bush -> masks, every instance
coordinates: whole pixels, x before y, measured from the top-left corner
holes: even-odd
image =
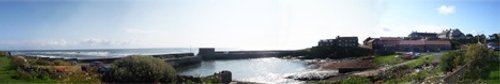
[[[53,63],[54,65],[59,66],[66,66],[71,64],[67,62],[62,60],[55,60]]]
[[[445,72],[450,71],[457,66],[463,65],[464,64],[463,59],[464,61],[463,51],[457,50],[459,51],[453,51],[447,52],[441,55],[440,60],[441,63],[439,65],[441,70]]]
[[[53,63],[49,61],[43,60],[35,60],[35,62],[34,60],[32,64],[35,65],[40,65],[44,66],[53,65]]]
[[[60,83],[65,84],[100,84],[101,82],[100,77],[101,79],[100,74],[93,72],[89,72],[75,71],[77,72],[72,72],[68,74],[64,77]]]
[[[104,81],[111,82],[138,82],[142,83],[149,82],[165,82],[174,81],[176,77],[176,73],[174,68],[169,64],[159,59],[151,57],[152,56],[131,56],[129,57],[123,58],[112,63],[111,66],[111,72],[105,74],[108,76],[103,78],[109,78],[107,77],[111,78]]]
[[[27,71],[20,68],[16,70],[17,72],[15,76],[14,77],[14,78],[22,80],[39,80],[37,79],[44,80],[48,80],[50,79],[49,72],[44,70],[36,71]]]

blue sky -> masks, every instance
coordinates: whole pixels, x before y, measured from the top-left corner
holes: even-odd
[[[26,0],[22,1],[10,0],[0,0],[0,29],[2,33],[0,37],[0,50],[25,49],[84,49],[107,48],[161,48],[184,47],[215,47],[249,49],[299,49],[314,46],[318,40],[332,38],[338,36],[359,36],[360,41],[368,37],[393,36],[407,36],[411,31],[434,32],[440,32],[445,29],[452,28],[460,28],[462,32],[474,34],[485,34],[500,33],[500,0],[40,0]]]

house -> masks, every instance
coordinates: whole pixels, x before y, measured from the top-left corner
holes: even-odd
[[[369,47],[369,48],[373,49],[376,54],[390,54],[395,52],[399,43],[399,41],[403,40],[403,38],[397,37],[382,37],[378,38],[371,38],[370,40],[366,40],[366,42],[364,42],[364,45]]]
[[[437,33],[433,33],[423,32],[413,32],[409,34],[408,37],[413,40],[424,39],[434,39],[438,38],[437,35]]]
[[[324,39],[326,40],[321,40],[318,42],[318,46],[336,46],[337,44],[337,40],[335,39]]]
[[[466,39],[465,33],[464,35],[459,29],[448,29],[446,30],[445,30],[438,34],[438,38],[443,39],[449,39],[453,40]]]
[[[322,47],[327,46],[332,46],[347,47],[357,47],[359,45],[358,42],[358,38],[353,36],[354,37],[343,37],[337,36],[337,38],[335,39],[329,39],[321,40],[318,42],[318,46]]]
[[[500,43],[494,42],[490,42],[488,43],[487,44],[487,48],[497,51],[500,51]]]

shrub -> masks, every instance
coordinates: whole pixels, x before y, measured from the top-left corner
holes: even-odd
[[[465,52],[461,50],[456,50],[458,51],[453,51],[447,52],[441,55],[440,59],[440,63],[439,65],[441,70],[445,72],[447,71],[451,71],[454,68],[458,66],[464,65],[465,63],[463,61],[465,57],[464,56],[462,52]]]
[[[16,75],[13,77],[15,78],[23,80],[38,80],[36,79],[46,80],[50,79],[49,72],[47,71],[42,70],[38,71],[27,71],[20,68],[19,68],[15,71],[17,71]]]
[[[36,60],[31,64],[36,65],[43,65],[44,66],[53,65],[53,63],[49,61],[43,60]]]
[[[124,58],[123,58],[112,63],[111,66],[111,72],[105,74],[108,76],[103,78],[107,78],[109,77],[110,79],[104,81],[111,82],[142,82],[140,83],[149,82],[166,82],[175,80],[176,76],[176,73],[174,68],[169,64],[159,59],[151,57],[152,56],[132,56]]]
[[[93,72],[89,72],[75,71],[77,72],[72,72],[68,74],[64,77],[60,83],[65,84],[100,84],[101,82],[100,77],[101,79],[100,74]]]
[[[54,65],[59,66],[66,66],[71,64],[67,62],[62,60],[55,60],[53,63]]]
[[[14,77],[14,78],[19,79],[30,80],[34,79],[33,75],[30,73],[20,69],[17,69],[16,72],[17,72]]]

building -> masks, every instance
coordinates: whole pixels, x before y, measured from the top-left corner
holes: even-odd
[[[390,54],[396,52],[398,45],[401,40],[403,40],[403,38],[397,37],[381,37],[379,38],[372,38],[369,40],[365,40],[364,45],[372,49],[373,49],[376,54]]]
[[[409,34],[408,37],[408,38],[413,40],[424,39],[434,39],[438,38],[437,35],[437,33],[433,33],[423,32],[413,32]]]
[[[465,33],[464,35],[459,29],[448,29],[446,30],[445,30],[438,34],[438,38],[443,39],[448,39],[455,40],[462,39],[466,39]]]
[[[399,37],[383,37],[379,38],[372,38],[365,40],[364,45],[369,47],[373,49],[376,54],[390,54],[396,52],[438,52],[451,49],[451,45],[450,41],[446,40],[428,40],[424,39],[418,40],[412,40],[406,39]]]
[[[321,40],[318,42],[318,46],[333,46],[337,45],[337,40],[335,39],[324,39],[326,40]]]
[[[404,52],[438,52],[446,50],[450,50],[451,48],[451,44],[449,41],[445,40],[401,40],[399,44],[398,45],[398,49],[395,51]]]
[[[359,45],[358,42],[358,38],[356,37],[343,37],[337,36],[337,38],[335,39],[329,39],[321,40],[318,42],[318,46],[322,47],[327,46],[332,46],[347,47],[357,47]]]
[[[500,51],[500,43],[496,42],[491,42],[487,43],[487,48],[491,49],[495,51]]]

